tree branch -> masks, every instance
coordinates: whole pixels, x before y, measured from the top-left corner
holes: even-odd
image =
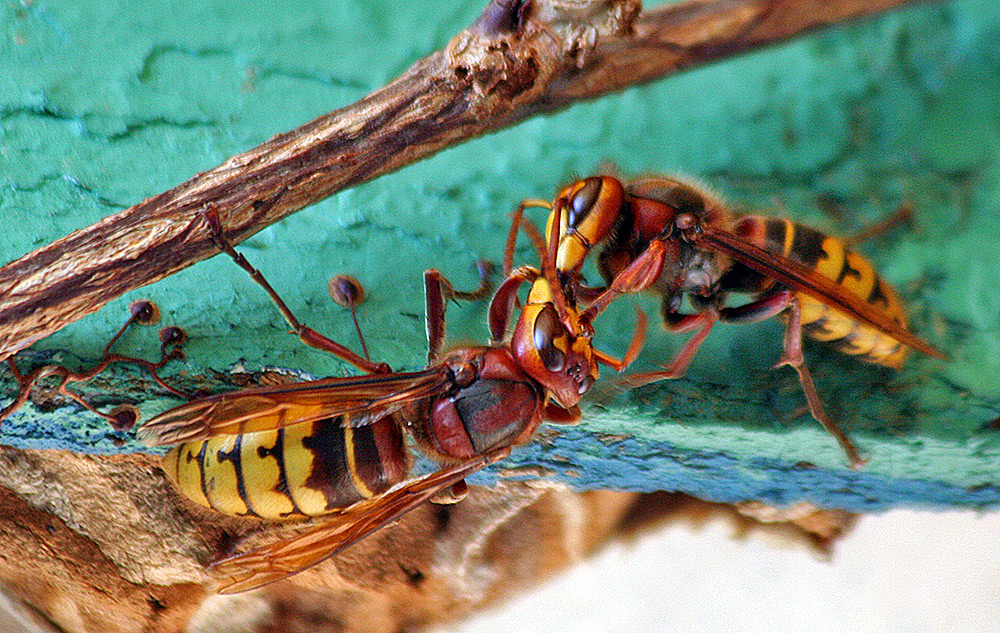
[[[662,7],[640,14],[640,0],[532,0],[492,0],[480,18],[441,50],[417,62],[399,78],[355,104],[330,113],[267,142],[173,188],[33,252],[0,269],[0,361],[91,312],[124,292],[155,282],[216,253],[199,211],[215,207],[230,238],[237,243],[288,215],[337,192],[399,168],[458,143],[545,112],[787,38],[807,30],[902,5],[909,0],[698,0]]]

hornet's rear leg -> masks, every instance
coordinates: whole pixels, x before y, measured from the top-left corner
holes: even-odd
[[[243,255],[236,251],[232,244],[225,236],[217,212],[211,208],[202,212],[202,216],[208,224],[212,234],[212,238],[218,248],[249,274],[252,279],[265,290],[295,334],[308,346],[328,352],[368,373],[389,373],[391,369],[388,364],[371,362],[367,357],[367,349],[363,356],[332,340],[300,322],[273,288],[266,280],[260,271],[253,267]],[[335,292],[331,287],[331,295]]]
[[[811,415],[836,439],[846,454],[853,468],[858,468],[865,463],[854,444],[829,417],[824,410],[810,373],[804,362],[802,342],[801,306],[792,291],[785,289],[773,292],[757,300],[744,305],[717,309],[710,306],[695,314],[682,314],[665,310],[665,317],[668,329],[675,332],[698,330],[664,370],[633,376],[627,379],[629,385],[634,386],[642,385],[659,380],[680,378],[686,371],[692,359],[716,321],[735,323],[754,323],[775,317],[787,311],[787,320],[783,342],[783,353],[775,367],[792,366],[798,374],[800,384],[806,397]]]
[[[480,277],[480,284],[474,292],[458,291],[437,269],[430,269],[424,272],[426,333],[428,342],[428,365],[435,364],[446,339],[446,320],[445,315],[447,303],[453,300],[475,301],[486,298],[492,288],[490,280],[494,265],[488,261],[480,260],[475,263]]]

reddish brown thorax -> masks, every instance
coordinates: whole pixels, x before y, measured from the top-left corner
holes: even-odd
[[[520,369],[509,351],[505,348],[479,347],[456,350],[444,361],[455,377],[451,393],[435,399],[431,412],[430,434],[434,449],[444,456],[452,458],[467,458],[499,447],[524,442],[542,421],[542,407],[544,399],[539,388],[529,375]]]

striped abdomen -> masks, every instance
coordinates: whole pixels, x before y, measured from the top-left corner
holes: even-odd
[[[164,458],[163,469],[179,489],[197,503],[230,515],[245,515],[273,519],[299,518],[325,514],[382,492],[405,478],[409,465],[399,425],[390,417],[354,429],[342,426],[340,417],[295,425],[279,430],[219,436],[174,447]]]
[[[782,219],[757,216],[745,216],[736,223],[734,232],[764,249],[796,261],[815,270],[878,309],[905,328],[907,324],[905,309],[894,289],[879,275],[865,258],[846,247],[842,241],[805,226]],[[869,326],[859,323],[833,308],[801,293],[796,294],[802,309],[803,331],[813,339],[828,342],[841,352],[857,356],[868,362],[899,368],[907,355],[907,347],[891,336]]]

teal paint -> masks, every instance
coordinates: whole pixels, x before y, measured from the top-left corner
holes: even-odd
[[[872,460],[862,473],[850,474],[835,443],[807,416],[794,417],[803,404],[793,372],[768,370],[780,353],[779,324],[716,328],[684,380],[618,394],[610,381],[591,397],[581,430],[551,432],[501,465],[570,463],[556,472],[579,487],[670,488],[721,500],[756,498],[780,503],[803,499],[854,509],[902,504],[993,505],[1000,476],[1000,434],[984,426],[1000,414],[1000,301],[993,289],[1000,272],[997,240],[1000,192],[1000,22],[992,3],[969,0],[913,7],[816,34],[589,103],[463,144],[391,175],[332,197],[260,233],[239,247],[264,272],[304,322],[356,348],[348,315],[326,297],[326,279],[344,272],[361,279],[370,297],[359,311],[372,354],[400,369],[420,368],[424,354],[420,273],[433,265],[462,287],[474,285],[473,259],[500,257],[511,211],[522,197],[550,197],[558,185],[611,159],[626,173],[661,171],[695,176],[738,206],[780,214],[844,236],[909,201],[917,210],[916,228],[894,232],[861,248],[907,298],[915,330],[953,356],[949,363],[914,356],[899,373],[865,365],[811,344],[806,352],[824,403]],[[318,2],[153,2],[141,4],[42,1],[0,7],[0,260],[7,261],[184,181],[194,174],[376,89],[474,19],[478,3]],[[36,346],[93,359],[125,318],[128,301],[150,297],[162,308],[164,325],[181,325],[190,334],[189,363],[172,366],[167,375],[186,384],[222,389],[212,372],[279,365],[318,376],[350,373],[344,363],[301,346],[257,287],[231,263],[218,257],[122,298]],[[91,415],[69,406],[45,412],[28,406],[3,425],[0,442],[15,446],[106,453],[144,449]],[[124,370],[88,387],[96,401],[132,400],[148,415],[175,404]],[[449,335],[454,344],[486,340],[485,305],[449,307]],[[631,334],[631,301],[598,322],[598,347],[620,354]],[[654,332],[636,368],[648,369],[678,350],[682,339]],[[158,347],[153,329],[142,329],[123,340],[122,351],[153,358]],[[821,212],[819,197],[839,201],[837,215]],[[655,315],[655,298],[635,300]],[[534,258],[526,244],[518,252],[522,262]]]

